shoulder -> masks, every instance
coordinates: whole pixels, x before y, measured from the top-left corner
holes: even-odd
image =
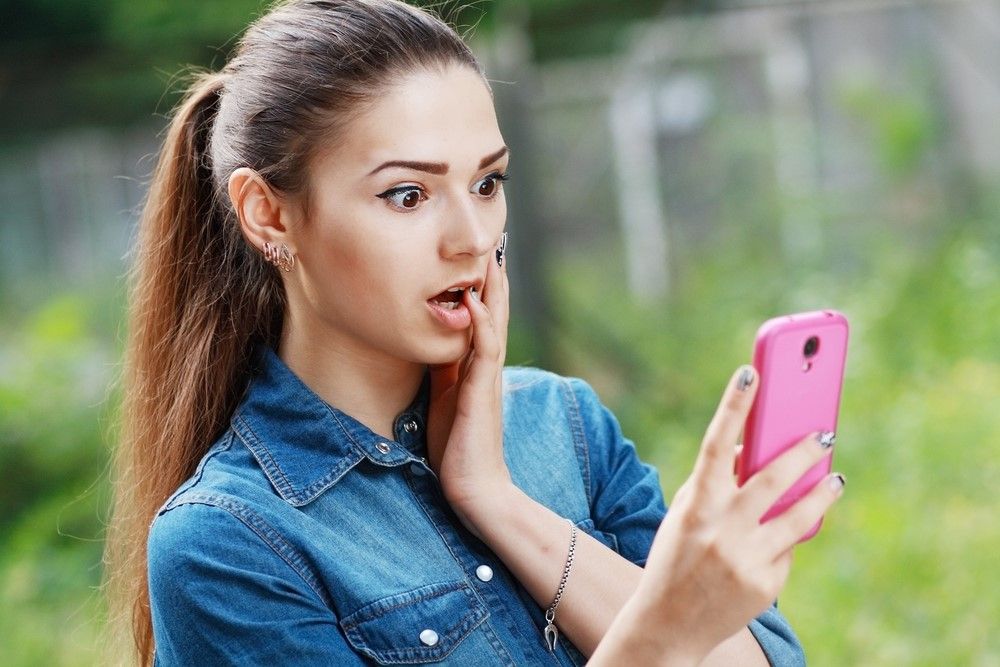
[[[266,543],[267,526],[254,511],[238,499],[221,494],[190,489],[177,495],[160,510],[150,526],[147,545],[151,572],[160,567],[169,569],[192,558],[211,557],[220,553],[232,553],[232,544],[241,542],[244,547],[252,544],[256,547]],[[218,548],[226,544],[225,550]]]
[[[211,501],[194,498],[186,500],[182,497],[173,501],[160,510],[150,526],[148,537],[148,550],[151,570],[168,564],[179,556],[191,553],[203,553],[205,548],[217,543],[216,536],[221,532],[232,532],[236,527],[237,518],[226,509]]]
[[[600,403],[596,393],[586,381],[576,377],[562,376],[552,372],[532,367],[520,366],[504,367],[503,376],[504,396],[507,403],[529,403],[544,406],[558,406],[577,408],[583,404],[589,406]]]
[[[151,524],[147,540],[148,571],[151,590],[168,590],[217,586],[236,575],[253,578],[263,574],[284,577],[292,571],[320,598],[326,597],[317,582],[316,572],[303,559],[297,546],[271,519],[243,500],[222,494],[193,492],[183,493],[162,509]]]
[[[576,377],[562,376],[552,372],[530,367],[509,367],[504,369],[504,400],[505,420],[509,412],[511,418],[518,421],[537,420],[561,423],[573,431],[576,439],[586,441],[602,438],[617,432],[618,426],[614,415],[604,406],[595,390],[584,380]]]
[[[287,506],[273,490],[245,447],[234,445],[233,433],[227,432],[211,447],[201,460],[192,476],[182,483],[158,510],[150,526],[147,543],[151,579],[159,573],[169,578],[172,572],[198,564],[204,567],[218,563],[241,551],[249,550],[264,558],[287,553],[289,548],[279,529],[288,510]]]
[[[181,596],[192,587],[203,587],[219,579],[215,573],[233,564],[230,557],[237,549],[254,554],[259,558],[260,550],[251,538],[252,533],[232,514],[222,507],[205,502],[181,502],[161,511],[151,524],[147,540],[148,575],[150,590],[155,603]]]
[[[603,458],[618,446],[621,436],[615,417],[602,403],[590,385],[580,378],[563,376],[548,371],[525,367],[511,367],[504,370],[504,399],[503,416],[506,435],[510,436],[504,447],[510,447],[513,452],[528,455],[530,461],[547,460],[552,465],[554,452],[561,451],[574,456],[568,459],[575,460],[584,476],[585,485],[589,487],[593,457]]]
[[[217,507],[230,512],[232,516],[239,517],[244,506],[258,504],[276,496],[266,477],[248,449],[240,444],[233,431],[229,429],[211,446],[199,461],[192,475],[179,485],[157,512],[157,516],[184,504],[198,504]]]

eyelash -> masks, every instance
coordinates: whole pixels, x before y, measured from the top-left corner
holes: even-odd
[[[384,200],[395,209],[405,211],[410,209],[398,206],[392,206],[391,200],[393,196],[416,191],[420,193],[421,197],[420,201],[426,201],[427,195],[423,188],[413,185],[397,186],[375,196]],[[510,180],[509,170],[503,172],[497,171],[487,175],[481,179],[476,183],[490,179],[494,180],[498,186],[491,195],[481,197],[488,201],[494,200],[502,190],[502,184]]]

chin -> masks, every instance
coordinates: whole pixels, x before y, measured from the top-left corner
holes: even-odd
[[[439,341],[424,348],[421,355],[423,362],[429,365],[444,365],[460,361],[469,350],[469,335],[460,338],[456,338],[449,341]]]

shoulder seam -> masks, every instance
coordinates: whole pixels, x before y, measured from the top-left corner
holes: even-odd
[[[582,416],[578,400],[570,378],[560,378],[560,390],[566,394],[568,407],[567,416],[574,442],[585,492],[588,508],[588,515],[593,505],[591,471],[589,456],[590,448],[582,421]]]
[[[183,505],[204,505],[224,510],[243,524],[255,534],[303,580],[328,608],[332,609],[332,602],[315,574],[308,565],[302,554],[293,546],[272,526],[258,514],[233,498],[221,495],[186,492],[169,507],[159,513],[162,514]]]
[[[220,453],[231,448],[235,435],[234,431],[230,428],[214,443],[210,447],[206,454],[200,461],[193,475],[182,483],[170,496],[163,504],[157,512],[157,516],[174,507],[179,497],[189,492],[200,482],[203,477],[205,467],[209,461]],[[221,443],[225,443],[225,446],[216,447]]]

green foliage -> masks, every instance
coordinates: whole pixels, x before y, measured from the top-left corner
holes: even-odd
[[[939,139],[939,130],[934,111],[914,95],[894,95],[880,89],[875,82],[859,81],[844,86],[841,96],[843,105],[866,129],[883,173],[897,180],[915,175],[930,151]]]
[[[814,540],[796,550],[796,566],[780,603],[806,647],[812,665],[896,665],[991,664],[1000,658],[1000,641],[990,626],[1000,615],[1000,591],[990,563],[1000,548],[1000,528],[995,519],[995,497],[1000,475],[1000,415],[995,408],[1000,386],[1000,270],[995,259],[1000,253],[996,232],[976,221],[952,224],[957,233],[927,252],[889,254],[882,248],[869,268],[851,276],[824,269],[805,276],[779,262],[749,261],[745,252],[723,249],[713,257],[700,257],[696,272],[675,299],[652,309],[634,305],[622,288],[622,278],[586,269],[615,263],[585,258],[558,271],[565,369],[594,381],[646,459],[658,465],[668,499],[690,472],[704,428],[732,371],[750,358],[754,331],[763,319],[793,310],[835,307],[849,315],[853,329],[834,466],[848,477],[847,491]],[[801,275],[797,291],[782,276]]]
[[[12,65],[5,70],[0,109],[0,139],[22,139],[27,131],[36,133],[67,126],[126,125],[149,120],[154,113],[165,115],[177,100],[177,76],[191,67],[220,68],[249,22],[275,3],[269,0],[145,0],[106,0],[100,4],[82,0],[14,2],[4,4],[3,38],[0,42],[0,57]],[[489,35],[499,14],[515,15],[526,9],[524,25],[540,59],[611,52],[633,19],[655,15],[664,6],[663,0],[640,0],[628,3],[610,3],[599,0],[531,0],[527,2],[461,2],[454,0],[422,0],[414,3],[430,7],[463,30],[475,25],[475,34]]]
[[[117,357],[109,325],[110,298],[81,292],[56,296],[22,318],[5,318],[0,333],[0,468],[4,479],[0,489],[0,523],[3,540],[0,552],[0,646],[4,647],[4,664],[94,664],[103,602],[97,590],[101,579],[102,515],[107,505],[106,450],[103,445],[108,389]]]

